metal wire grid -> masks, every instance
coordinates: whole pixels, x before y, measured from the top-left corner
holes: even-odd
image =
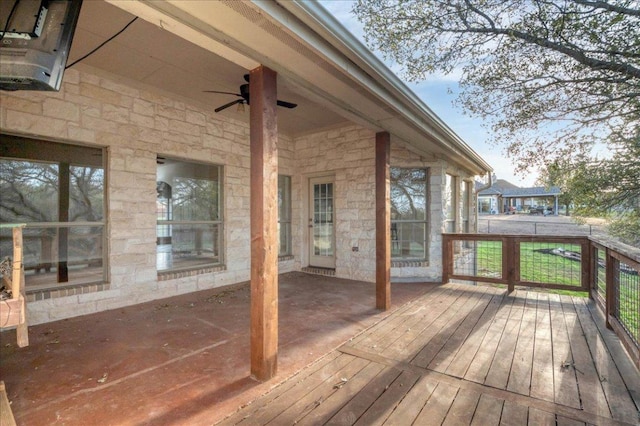
[[[484,241],[466,240],[461,242],[457,242],[459,251],[456,255],[456,259],[454,263],[454,275],[460,275],[486,277],[502,279],[502,243],[499,241]]]
[[[606,252],[596,247],[595,250],[595,257],[596,261],[595,268],[596,286],[598,293],[603,300],[606,300]]]
[[[520,242],[520,281],[531,282],[546,284],[558,284],[581,287],[581,246],[576,244],[544,242],[534,242],[536,243]]]
[[[615,272],[616,287],[615,298],[616,316],[625,330],[629,335],[637,347],[640,337],[640,271],[625,263],[619,262]]]

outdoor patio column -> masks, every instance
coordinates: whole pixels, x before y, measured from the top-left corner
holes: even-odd
[[[277,217],[278,211],[277,198],[278,167],[277,158],[277,142],[278,136],[276,114],[276,72],[261,65],[250,72],[250,143],[251,165],[250,179],[251,239],[251,375],[261,381],[271,379],[277,372],[278,329],[278,236]]]
[[[387,310],[391,307],[390,294],[390,276],[391,258],[390,225],[390,134],[387,132],[380,132],[376,134],[375,164],[376,170],[375,174],[376,184],[376,308],[382,310]]]

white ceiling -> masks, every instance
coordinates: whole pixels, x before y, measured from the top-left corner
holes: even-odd
[[[239,93],[239,86],[245,82],[243,76],[248,70],[142,19],[137,19],[130,27],[81,63],[175,94],[181,98],[190,100],[210,110],[239,98],[229,95],[205,93],[205,89]],[[126,26],[135,17],[124,10],[100,0],[83,1],[83,3],[68,62],[72,62],[90,51]],[[278,108],[278,129],[284,134],[293,136],[346,122],[345,118],[301,95],[293,84],[280,75],[278,82],[278,99],[299,104],[295,109]],[[240,120],[249,121],[248,107],[243,114],[234,106],[219,113]]]

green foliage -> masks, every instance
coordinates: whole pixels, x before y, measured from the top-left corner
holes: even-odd
[[[369,45],[401,66],[405,77],[414,81],[424,80],[434,73],[461,72],[459,104],[467,111],[485,119],[492,127],[494,143],[505,146],[507,154],[516,160],[519,172],[543,167],[545,184],[561,186],[566,193],[564,204],[575,203],[582,214],[610,215],[616,221],[637,226],[640,191],[640,154],[638,146],[640,131],[640,3],[636,0],[602,1],[586,0],[358,0],[353,10],[364,26]],[[608,150],[599,159],[594,157],[593,146],[606,146]],[[613,225],[612,230],[631,228],[626,225]]]

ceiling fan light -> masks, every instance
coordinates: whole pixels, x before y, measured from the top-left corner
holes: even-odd
[[[245,106],[244,102],[239,102],[237,105],[237,112],[245,112]]]

